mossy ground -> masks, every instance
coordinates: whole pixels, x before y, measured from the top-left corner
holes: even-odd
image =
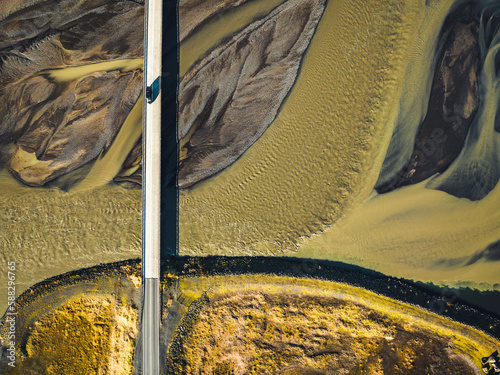
[[[66,375],[75,374],[131,374],[133,362],[133,354],[137,332],[137,310],[133,309],[125,300],[124,304],[120,301],[110,296],[80,296],[71,300],[37,320],[28,333],[24,356],[18,359],[15,369],[10,370],[9,374],[26,374],[30,373],[45,374],[62,374]]]
[[[410,322],[402,322],[359,305],[333,298],[306,296],[295,294],[276,294],[253,291],[215,296],[200,312],[198,320],[189,335],[184,338],[181,356],[172,365],[171,372],[178,374],[316,374],[426,374],[431,366],[441,374],[474,374],[470,361],[450,350],[452,343],[449,339],[414,325]]]
[[[29,338],[26,347],[28,358],[22,364],[22,368],[37,368],[41,373],[56,374],[98,373],[103,364],[110,348],[110,340],[112,325],[113,306],[110,298],[88,297],[83,297],[67,304],[37,321]]]
[[[207,276],[219,269],[212,259],[181,259],[165,263],[162,280],[164,321],[168,321],[169,306],[175,300],[187,308],[171,310],[181,315],[180,325],[172,331],[173,338],[165,349],[167,373],[182,374],[330,374],[430,374],[429,365],[440,374],[468,374],[482,359],[500,347],[500,342],[478,330],[432,313],[419,307],[348,284],[318,279],[259,274],[249,274],[225,276]],[[137,260],[100,266],[63,275],[35,286],[15,302],[18,315],[18,356],[15,369],[6,374],[132,374],[135,337],[137,333],[140,284],[140,265]],[[237,268],[254,271],[256,264],[239,259],[221,260],[225,270]],[[405,284],[386,279],[388,284],[404,290]],[[271,259],[266,259],[273,270],[278,271]]]
[[[17,300],[15,306],[16,314],[16,368],[9,367],[6,362],[0,363],[0,373],[13,374],[132,374],[135,343],[138,331],[138,308],[140,288],[140,267],[136,261],[124,262],[98,266],[93,268],[59,276],[36,285]],[[0,329],[0,339],[5,345],[7,336],[5,329],[9,327],[3,320]]]
[[[382,374],[476,374],[482,359],[500,346],[499,341],[471,327],[437,315],[419,307],[377,294],[362,288],[324,280],[277,276],[259,274],[251,275],[184,277],[179,278],[178,293],[194,302],[178,327],[168,352],[166,373],[171,374]]]

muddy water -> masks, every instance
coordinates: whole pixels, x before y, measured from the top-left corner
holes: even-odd
[[[30,188],[23,186],[2,171],[0,177],[0,204],[2,208],[0,223],[2,229],[0,237],[0,263],[5,264],[10,261],[16,261],[16,293],[20,293],[35,283],[65,272],[102,263],[140,257],[141,215],[141,189],[129,190],[117,185],[107,185],[78,193],[66,193],[57,189]],[[6,288],[4,293],[0,294],[0,310],[4,311],[7,300]],[[0,284],[5,286],[7,281],[6,267],[1,267]]]
[[[59,82],[72,81],[93,73],[97,72],[119,70],[123,72],[130,71],[143,68],[143,58],[138,58],[136,59],[121,59],[102,62],[99,63],[67,67],[59,69],[48,70],[41,73],[49,75],[52,78]]]
[[[497,185],[484,199],[474,202],[426,187],[429,180],[385,195],[377,195],[371,191],[380,173],[398,115],[416,119],[424,115],[426,98],[432,79],[434,41],[453,1],[443,0],[424,7],[419,1],[398,2],[392,13],[376,1],[356,5],[348,1],[330,2],[306,57],[297,84],[276,120],[256,144],[233,166],[193,189],[182,192],[180,200],[180,245],[182,254],[253,254],[298,256],[346,261],[393,275],[421,280],[472,286],[488,289],[498,285],[498,266],[493,262],[480,261],[467,265],[472,256],[500,238],[500,219],[497,208],[500,200],[500,190]],[[6,214],[2,216],[1,262],[16,260],[19,292],[35,282],[69,270],[140,255],[140,190],[127,190],[115,185],[107,185],[125,152],[137,140],[139,111],[137,104],[112,147],[95,163],[87,176],[73,192],[65,193],[55,189],[31,189],[23,186],[3,172],[0,176],[0,200]],[[193,35],[181,45],[181,75],[195,61],[226,36],[248,24],[257,15],[282,2],[253,2],[205,26],[204,32]],[[114,62],[49,71],[53,78],[61,80],[76,79],[97,69],[132,69],[143,63],[133,59],[118,67]],[[485,123],[492,123],[495,101],[490,99],[483,112]],[[473,150],[487,150],[490,146],[482,137]],[[408,121],[406,135],[416,131],[417,124]],[[6,295],[0,295],[0,308],[5,307]],[[0,283],[5,285],[6,275],[0,274]],[[301,236],[297,250],[292,242]],[[30,155],[19,155],[30,163]]]
[[[100,156],[93,166],[89,174],[76,186],[70,191],[74,192],[78,192],[92,189],[96,187],[105,185],[106,183],[111,182],[122,168],[123,164],[142,134],[142,120],[143,96],[141,95],[126,119],[113,143],[104,155]]]
[[[500,281],[498,262],[487,262],[486,258],[468,265],[475,254],[485,249],[500,238],[500,215],[497,208],[500,203],[500,187],[495,188],[483,201],[473,202],[466,199],[454,197],[446,193],[426,188],[425,182],[385,195],[374,195],[336,226],[310,239],[303,241],[296,256],[322,258],[342,261],[377,270],[389,275],[453,286],[467,286],[480,289],[497,289]]]
[[[475,165],[498,166],[498,134],[494,129],[498,107],[498,74],[492,67],[498,47],[492,46],[486,54],[482,76],[484,97],[476,125],[478,131],[465,144],[464,151],[447,173],[384,195],[377,195],[373,190],[389,148],[409,150],[420,121],[425,115],[436,62],[436,46],[441,27],[454,1],[442,0],[425,6],[420,2],[399,2],[392,14],[384,7],[369,1],[358,6],[344,1],[330,2],[307,54],[295,87],[282,108],[279,116],[259,140],[234,164],[218,175],[192,189],[180,193],[180,250],[182,254],[268,254],[339,260],[373,269],[390,275],[438,283],[489,289],[499,288],[500,278],[496,241],[500,239],[500,189],[498,185],[481,199],[473,201],[452,194],[460,175],[467,175]],[[398,120],[401,125],[395,144],[390,145]],[[495,178],[495,168],[486,170],[488,177]],[[296,248],[293,239],[299,239]]]
[[[498,168],[500,157],[498,145],[500,137],[495,128],[499,109],[500,79],[494,65],[500,49],[500,28],[490,35],[480,34],[482,68],[479,78],[480,101],[479,109],[460,154],[447,170],[415,185],[398,189],[388,194],[379,195],[374,192],[349,215],[321,234],[302,241],[297,256],[324,258],[352,263],[391,275],[459,287],[464,286],[481,289],[498,289],[500,282],[500,265],[498,261],[498,241],[500,237],[500,187],[498,183]],[[391,143],[406,151],[411,150],[412,136],[426,111],[425,92],[433,78],[433,70],[417,68],[418,58],[409,65],[407,83],[411,89],[407,88],[402,91],[400,115],[413,121],[403,121]],[[433,25],[425,30],[434,34],[446,15],[449,2],[442,2],[438,7],[434,6],[434,13],[427,23]],[[432,56],[434,48],[431,43],[420,43],[421,56]],[[488,28],[486,18],[479,26]],[[419,87],[419,82],[424,82],[419,91],[412,88]],[[398,160],[405,160],[405,156],[400,154]],[[388,158],[394,158],[389,149]]]
[[[119,171],[125,159],[141,135],[142,129],[142,95],[127,118],[109,149],[94,162],[85,178],[67,193],[56,188],[30,188],[17,181],[5,170],[0,171],[0,203],[3,214],[0,219],[2,229],[0,235],[0,263],[16,261],[16,291],[18,295],[33,284],[48,278],[68,271],[91,266],[101,263],[140,257],[141,219],[141,189],[126,189],[121,186],[109,184]],[[43,72],[60,81],[76,80],[94,72],[118,70],[126,71],[142,68],[143,59],[128,59],[71,67]],[[17,155],[11,163],[22,166],[38,162],[34,154],[24,152]],[[0,267],[0,285],[7,285],[6,267]],[[4,311],[7,301],[7,292],[0,294],[0,310]]]
[[[377,1],[365,2],[361,5],[346,1],[329,2],[306,54],[294,88],[284,103],[278,116],[258,141],[237,161],[221,173],[189,190],[181,192],[179,207],[180,252],[184,254],[279,254],[295,248],[293,242],[297,237],[310,235],[333,223],[348,211],[359,195],[368,196],[377,178],[377,172],[372,173],[373,161],[381,165],[383,158],[382,147],[386,147],[392,129],[387,125],[396,113],[388,99],[400,90],[400,81],[405,64],[409,37],[416,27],[417,16],[421,10],[418,2],[401,2],[400,7],[389,8]]]

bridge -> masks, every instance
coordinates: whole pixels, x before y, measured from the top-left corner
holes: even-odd
[[[161,87],[162,65],[162,28],[163,6],[163,0],[147,0],[146,5],[145,38],[144,67],[144,86],[145,98],[143,118],[143,178],[142,271],[143,296],[142,301],[142,375],[159,375],[160,369],[159,336],[160,299],[160,239],[161,225],[160,221],[161,207]]]

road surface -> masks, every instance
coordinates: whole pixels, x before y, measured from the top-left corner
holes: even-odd
[[[145,95],[143,131],[143,148],[144,152],[143,169],[143,230],[142,237],[143,241],[142,258],[143,298],[142,324],[143,354],[142,375],[159,375],[159,310],[160,244],[161,163],[161,98],[160,83],[162,68],[162,0],[146,0],[147,12],[145,30],[145,57],[144,61],[145,73],[145,83],[144,92],[151,92],[151,86],[155,91],[149,95]]]

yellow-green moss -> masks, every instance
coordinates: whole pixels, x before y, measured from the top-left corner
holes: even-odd
[[[37,371],[41,374],[71,374],[98,373],[100,368],[106,363],[106,358],[110,349],[110,339],[112,327],[111,319],[114,314],[114,307],[110,298],[99,297],[82,297],[64,305],[36,322],[30,333],[26,347],[28,359],[20,364],[22,369]]]
[[[500,346],[498,341],[474,329],[413,306],[358,288],[333,282],[262,275],[244,275],[192,278],[181,278],[178,290],[195,298],[208,289],[210,301],[201,311],[198,319],[189,334],[184,336],[180,358],[183,364],[182,373],[190,374],[202,371],[209,373],[221,370],[248,374],[275,373],[291,366],[302,366],[309,369],[335,369],[336,374],[348,374],[351,370],[361,374],[379,374],[396,369],[407,371],[421,368],[428,357],[441,356],[447,361],[470,370],[470,363],[480,364],[480,357],[490,353]]]
[[[79,374],[130,374],[133,366],[133,355],[138,327],[138,318],[137,309],[132,306],[132,302],[122,295],[97,295],[90,293],[81,293],[68,300],[61,305],[44,313],[38,311],[39,317],[29,314],[34,321],[30,329],[18,334],[16,367],[9,369],[9,374],[62,374],[66,375]],[[26,318],[21,309],[19,317]]]

